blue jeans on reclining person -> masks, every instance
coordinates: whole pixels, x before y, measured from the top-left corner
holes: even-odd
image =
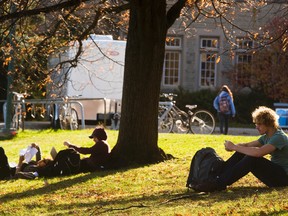
[[[249,156],[236,152],[225,162],[222,172],[217,180],[218,184],[225,187],[232,184],[249,173],[250,172],[262,182],[269,187],[277,187],[288,186],[288,176],[283,168],[279,165],[274,163],[267,159],[263,157],[255,157]]]

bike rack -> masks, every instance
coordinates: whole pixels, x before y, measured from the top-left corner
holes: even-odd
[[[30,105],[37,104],[43,104],[48,106],[49,105],[54,104],[58,105],[63,103],[63,100],[59,98],[57,99],[25,99],[25,101],[19,100],[20,101],[15,101],[11,102],[14,104],[18,104],[18,103],[22,105],[23,103],[28,104],[32,104]],[[68,100],[70,101],[67,103],[71,103],[79,105],[81,114],[81,129],[85,129],[85,121],[84,112],[84,108],[81,102],[72,100]],[[6,100],[0,100],[0,102],[4,102],[3,106],[3,110],[4,124],[6,123],[6,104],[7,104]],[[24,130],[25,126],[25,122],[24,120],[22,130]],[[58,116],[57,117],[58,119]]]
[[[82,119],[81,117],[81,125],[82,129],[85,129],[85,122],[84,113],[84,109],[83,104],[78,101],[70,101],[70,103],[78,104],[80,107]]]

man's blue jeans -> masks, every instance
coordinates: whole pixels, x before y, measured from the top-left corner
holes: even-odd
[[[249,156],[236,152],[225,162],[222,172],[217,180],[220,185],[225,186],[232,184],[250,172],[262,182],[269,187],[275,187],[288,186],[288,176],[283,168],[280,166],[263,157],[255,157]]]

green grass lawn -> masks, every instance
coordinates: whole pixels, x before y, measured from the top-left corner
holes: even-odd
[[[174,155],[175,159],[156,164],[139,167],[131,167],[126,169],[105,171],[44,179],[27,180],[21,179],[17,180],[1,181],[0,188],[0,215],[121,215],[225,215],[283,215],[288,214],[288,188],[269,189],[251,175],[246,176],[225,191],[210,193],[197,193],[185,187],[187,177],[192,156],[198,149],[208,146],[215,148],[219,155],[226,159],[233,153],[224,151],[223,144],[224,140],[231,140],[235,142],[243,142],[257,139],[257,136],[202,135],[182,134],[159,134],[159,145],[165,152]],[[63,143],[64,139],[82,146],[89,146],[93,144],[87,136],[91,134],[91,130],[67,131],[56,131],[50,130],[38,131],[26,130],[20,133],[12,140],[1,141],[0,145],[4,147],[10,162],[17,162],[20,149],[27,147],[30,143],[35,142],[41,146],[44,157],[49,155],[50,147],[55,146],[57,150],[64,149]],[[112,148],[116,143],[118,132],[108,130],[108,141]]]

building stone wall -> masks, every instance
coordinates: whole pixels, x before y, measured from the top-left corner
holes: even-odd
[[[176,89],[180,86],[186,90],[193,91],[197,91],[204,88],[218,89],[221,85],[226,84],[230,85],[229,79],[227,78],[227,74],[233,67],[235,63],[235,58],[233,58],[233,46],[228,41],[221,26],[220,20],[205,19],[201,16],[196,22],[192,24],[184,31],[183,23],[188,23],[184,18],[179,18],[169,30],[168,33],[169,36],[177,35],[182,37],[183,44],[182,51],[182,55],[180,73],[180,81],[179,86],[169,87],[162,86],[162,90],[167,90],[165,91]],[[270,3],[258,10],[251,8],[248,10],[243,10],[240,3],[239,6],[233,15],[227,16],[240,28],[240,30],[224,21],[223,23],[229,32],[228,36],[232,42],[238,37],[247,37],[249,32],[260,32],[266,24],[268,24],[271,20],[277,16],[281,16],[280,9],[287,6],[286,4]],[[200,77],[200,40],[204,37],[214,37],[219,39],[219,46],[218,53],[220,56],[221,60],[217,65],[215,85],[213,86],[206,87],[201,86],[199,81]]]

